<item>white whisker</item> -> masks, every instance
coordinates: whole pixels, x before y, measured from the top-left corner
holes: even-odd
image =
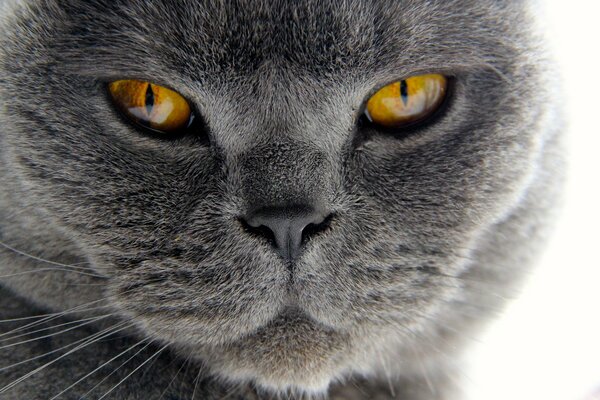
[[[9,319],[0,320],[0,323],[9,323],[23,321],[39,318],[57,316],[61,316],[65,314],[64,312],[56,312],[54,313],[40,314],[32,316],[15,318]],[[107,306],[103,306],[101,307],[105,307]]]
[[[422,354],[419,353],[416,347],[411,340],[410,344],[418,364],[420,368],[426,383],[431,393],[434,397],[437,393],[436,388],[432,382],[429,372],[423,363]]]
[[[189,355],[185,362],[183,362],[178,370],[164,390],[161,393],[161,397],[160,395],[159,400],[163,399],[164,396],[167,391],[180,373],[181,371],[189,360],[190,359]],[[193,396],[192,395],[192,400],[193,400]]]
[[[43,354],[29,358],[7,366],[0,368],[0,372],[7,370],[16,366],[24,364],[44,357],[49,355],[60,351],[74,346],[91,338],[98,333],[93,334],[88,336],[77,340],[73,342],[59,348],[55,349]]]
[[[381,366],[383,371],[387,382],[389,391],[392,398],[395,398],[395,390],[392,381],[392,376],[389,370],[389,366],[387,364],[387,358],[383,355],[381,349],[379,352],[378,350]]]
[[[443,357],[446,362],[453,366],[458,373],[467,380],[473,382],[469,375],[465,373],[465,372],[458,363],[456,359],[449,354],[438,347],[437,342],[432,338],[414,331],[406,327],[403,328],[412,335],[412,337],[417,339],[422,343],[423,343],[433,350],[438,354]],[[443,342],[451,348],[456,348],[442,336],[437,335],[435,340]],[[418,357],[419,362],[425,374],[426,372],[422,361],[422,358]],[[468,338],[480,342],[479,340],[469,336],[465,336]],[[448,373],[445,375],[454,380],[454,377]],[[416,349],[412,343],[411,345],[417,357]],[[427,374],[424,379],[429,380]],[[449,330],[449,327],[445,326],[443,327]],[[429,381],[427,385],[431,387]]]
[[[0,350],[20,345],[55,336],[68,332],[83,326],[88,325],[92,323],[101,320],[113,314],[107,314],[102,316],[91,318],[85,322],[67,329],[62,330],[58,332],[26,340],[14,343],[8,345],[0,346]]]
[[[0,334],[0,337],[3,337],[15,332],[30,328],[61,317],[73,313],[82,312],[110,307],[112,306],[107,305],[88,308],[84,308],[85,306],[100,302],[106,299],[99,299],[74,307],[63,312],[48,314],[48,316],[36,321],[26,324],[22,326]]]
[[[120,353],[104,363],[78,380],[66,388],[56,395],[49,400],[54,400],[81,382],[101,369],[107,365],[120,357],[133,349],[143,343],[149,339],[143,339]],[[147,347],[146,345],[142,350]]]
[[[142,351],[152,344],[152,340],[151,342],[147,343],[143,348],[139,350],[122,363],[105,377],[99,381],[87,392],[80,397],[80,400],[83,399],[92,392],[107,379],[115,373],[130,361],[134,358]]]
[[[1,388],[0,389],[0,394],[4,393],[16,386],[38,372],[42,370],[73,353],[117,332],[128,328],[135,325],[132,323],[126,322],[122,322],[110,328],[107,328],[102,331],[95,334],[90,339],[64,354],[49,362],[33,370]]]
[[[65,322],[57,325],[51,326],[46,327],[23,333],[10,337],[0,339],[0,342],[10,341],[20,337],[26,336],[45,331],[62,327],[76,324],[78,323],[92,320],[98,316],[93,316],[95,317],[90,317],[78,320]],[[110,315],[109,313],[105,315]]]
[[[203,372],[203,366],[201,365],[198,372],[195,377],[194,382],[194,386],[192,394],[192,399],[190,400],[194,400],[196,391],[197,389],[198,383],[200,380],[201,373]],[[188,362],[189,360],[191,356],[192,355],[188,356]]]
[[[136,372],[150,361],[159,355],[163,350],[167,348],[168,345],[165,345],[158,350],[150,357],[136,368],[132,371],[124,378],[115,385],[97,400],[101,400],[103,399],[107,396]]]
[[[74,264],[70,265],[57,262],[41,258],[22,251],[15,248],[7,244],[0,241],[0,246],[1,246],[15,253],[28,258],[51,265],[59,267],[70,268],[76,269],[91,270],[90,268],[83,267],[79,267],[78,264]]]
[[[94,277],[99,278],[106,279],[106,277],[101,275],[95,274],[90,272],[86,272],[75,270],[64,268],[39,268],[32,270],[19,272],[5,275],[1,275],[0,278],[7,278],[24,275],[34,273],[53,271],[76,273],[82,275]]]

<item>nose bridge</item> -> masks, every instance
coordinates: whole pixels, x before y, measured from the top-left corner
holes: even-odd
[[[316,147],[280,138],[251,148],[241,162],[241,173],[245,211],[240,218],[250,232],[269,239],[283,260],[291,265],[300,253],[303,245],[308,239],[325,230],[332,215],[327,199],[327,187],[329,174],[326,155]]]
[[[278,117],[270,118],[264,124],[266,129],[258,129],[245,126],[244,130],[253,129],[252,133],[246,137],[247,146],[236,155],[230,177],[239,183],[236,190],[239,210],[238,218],[249,234],[268,240],[285,262],[291,266],[301,253],[304,245],[328,229],[330,221],[333,217],[333,211],[330,203],[333,198],[334,156],[327,150],[326,141],[320,141],[315,132],[301,126],[300,119],[282,118],[280,114],[275,113]],[[248,137],[254,137],[254,143]],[[243,147],[237,146],[238,152]]]
[[[316,146],[283,137],[264,142],[251,148],[244,154],[240,163],[243,192],[243,196],[250,210],[267,206],[272,207],[282,207],[299,204],[308,204],[319,205],[326,201],[326,197],[330,172],[327,167],[328,161],[325,153]]]

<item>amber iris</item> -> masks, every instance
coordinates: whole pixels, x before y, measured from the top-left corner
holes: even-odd
[[[181,95],[167,88],[147,82],[135,80],[117,80],[108,85],[110,94],[117,107],[129,118],[139,124],[157,131],[167,133],[175,132],[187,127],[191,123],[192,113],[189,104]]]
[[[427,74],[423,75],[413,76],[403,80],[394,82],[385,86],[379,90],[368,100],[365,112],[370,121],[377,125],[388,128],[400,128],[422,121],[433,114],[441,105],[446,95],[448,83],[445,76],[437,74]]]

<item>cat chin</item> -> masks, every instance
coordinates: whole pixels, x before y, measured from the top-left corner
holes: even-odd
[[[325,398],[329,388],[333,380],[333,376],[307,371],[299,374],[296,370],[296,375],[292,377],[290,373],[263,375],[258,375],[253,371],[231,369],[229,370],[216,371],[217,375],[229,385],[240,385],[251,384],[260,392],[268,397],[272,396],[286,398],[291,395],[295,398]]]
[[[217,376],[229,383],[238,384],[252,383],[258,390],[273,394],[299,394],[306,395],[310,398],[325,394],[331,383],[340,379],[347,375],[355,360],[350,360],[351,355],[357,353],[351,350],[353,340],[347,334],[333,330],[300,314],[283,314],[256,332],[233,343],[221,346],[196,349],[188,347],[182,350],[182,355],[189,356],[190,352],[199,354],[198,358]]]

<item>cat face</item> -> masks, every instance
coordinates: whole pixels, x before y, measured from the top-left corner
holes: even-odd
[[[513,207],[526,185],[538,140],[539,109],[545,98],[537,63],[532,57],[524,2],[466,1],[397,1],[207,2],[191,0],[179,3],[130,1],[34,1],[11,22],[2,46],[3,145],[13,172],[41,213],[82,248],[103,279],[105,294],[124,318],[135,321],[140,331],[205,360],[214,371],[230,379],[253,379],[266,387],[318,390],[346,372],[374,370],[382,351],[399,352],[416,340],[412,332],[428,332],[444,306],[461,296],[460,274],[468,268],[479,237]],[[197,119],[181,135],[162,137],[132,124],[118,112],[107,90],[108,83],[131,78],[170,88],[186,98]],[[430,73],[448,77],[447,97],[434,115],[417,125],[397,129],[381,128],[365,119],[364,105],[373,93],[391,82]],[[295,236],[277,232],[281,226],[296,228]]]

